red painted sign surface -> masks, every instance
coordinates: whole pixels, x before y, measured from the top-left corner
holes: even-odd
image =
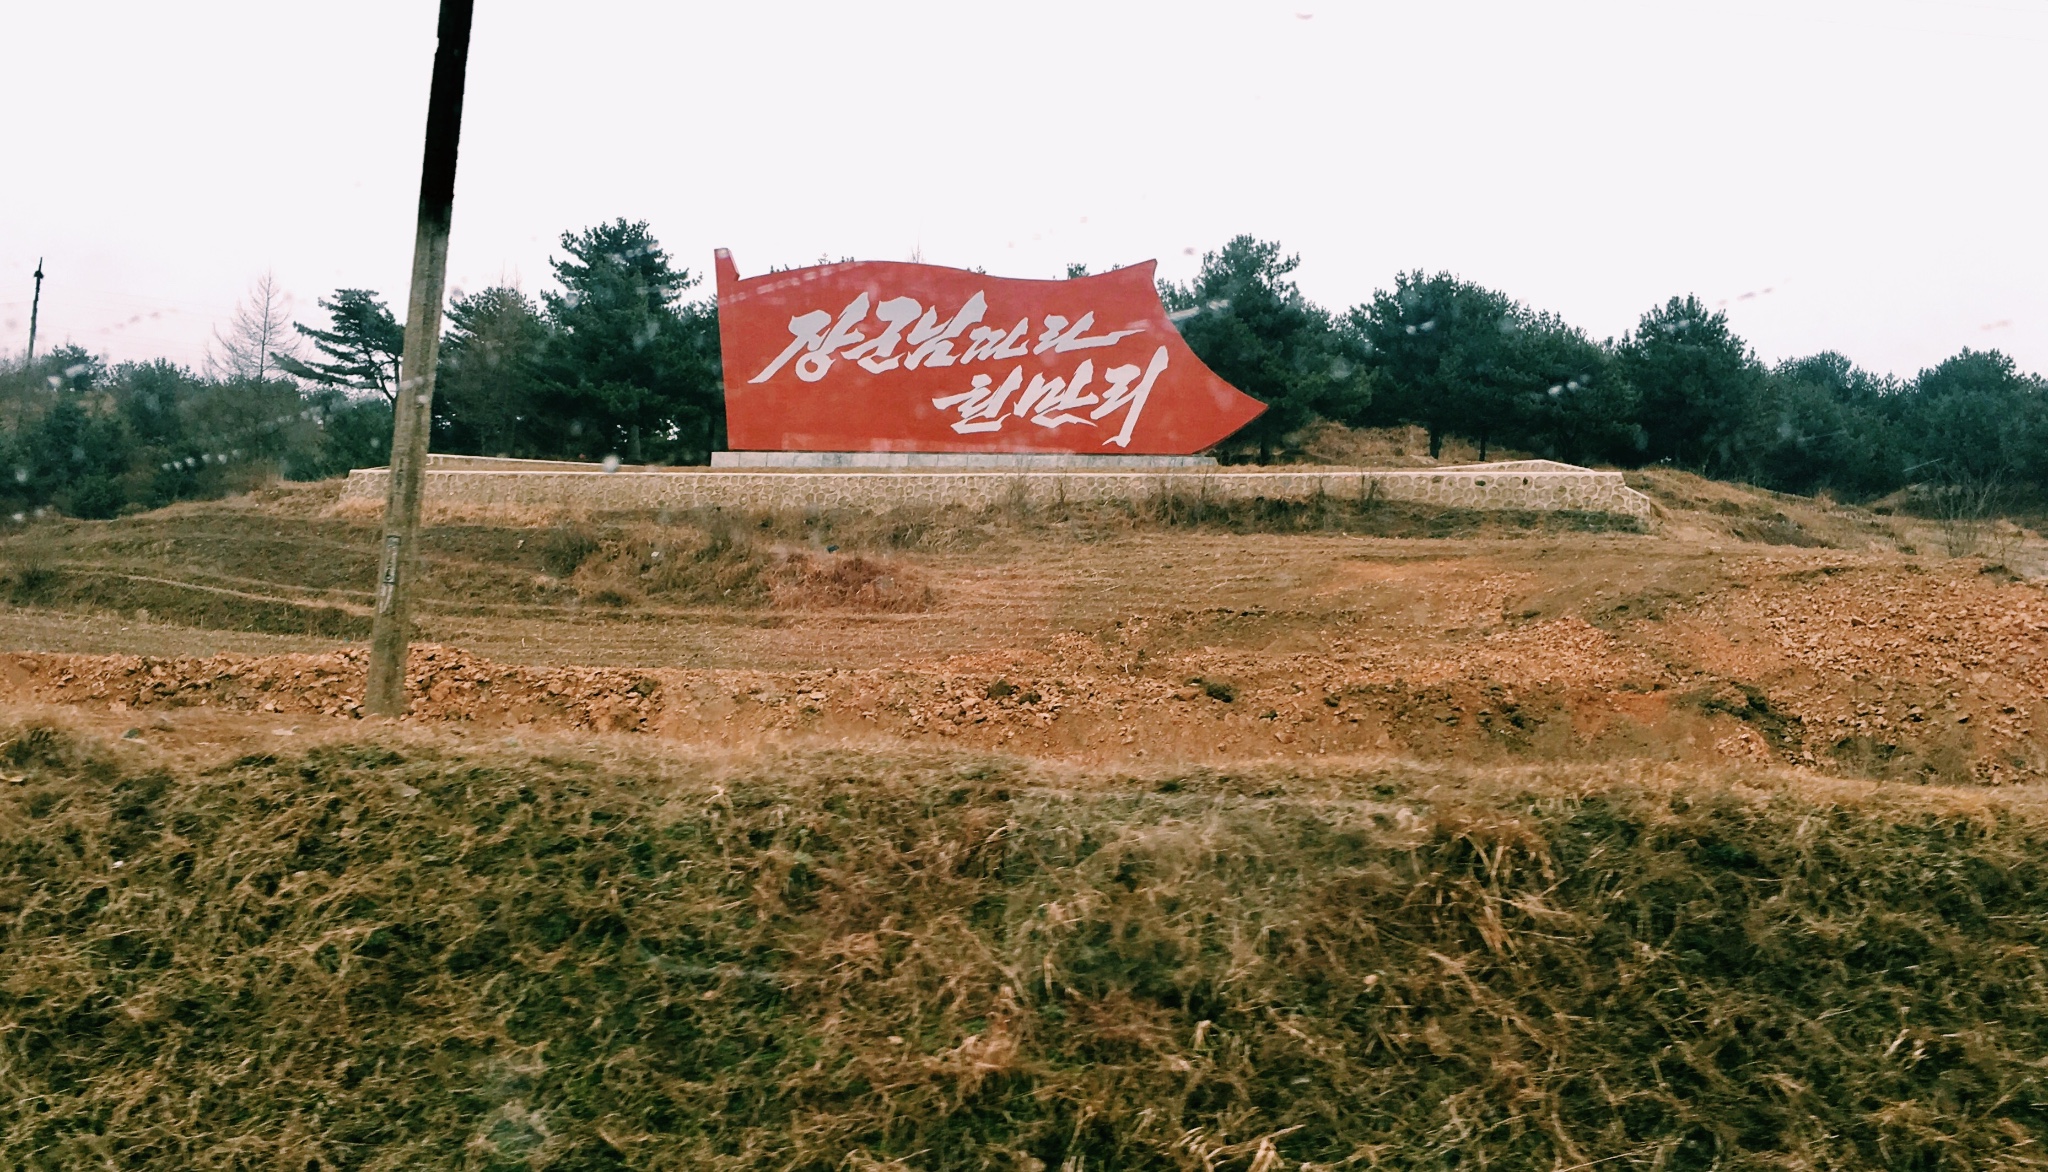
[[[1094,276],[1057,281],[1006,279],[945,267],[893,262],[836,263],[741,280],[726,250],[717,251],[716,272],[729,447],[734,450],[1194,454],[1230,436],[1265,408],[1217,377],[1185,345],[1157,297],[1152,261]]]

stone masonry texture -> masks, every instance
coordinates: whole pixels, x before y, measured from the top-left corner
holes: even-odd
[[[845,509],[881,512],[905,506],[992,506],[1014,502],[1036,505],[1146,499],[1169,493],[1208,496],[1213,499],[1305,499],[1317,494],[1353,498],[1364,496],[1470,509],[1599,512],[1649,520],[1651,500],[1625,485],[1621,475],[1542,460],[1440,468],[1383,470],[1313,467],[1125,472],[1072,470],[1006,471],[665,469],[658,471],[504,471],[429,467],[426,473],[426,501],[440,505],[552,507],[615,511],[722,507],[738,511]],[[343,499],[385,499],[386,469],[359,469],[350,472]]]

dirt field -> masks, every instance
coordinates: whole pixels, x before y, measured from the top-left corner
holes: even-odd
[[[465,516],[439,518],[428,539],[427,597],[413,667],[418,719],[490,728],[594,729],[721,746],[927,742],[1087,763],[1197,764],[1365,753],[1485,762],[1568,759],[1756,760],[1864,777],[1948,783],[2014,783],[2048,769],[2039,732],[2048,691],[2048,598],[2032,577],[2047,563],[2039,537],[2008,527],[1958,536],[1917,521],[1662,474],[1639,479],[1664,510],[1649,532],[1613,531],[1596,520],[1406,512],[1363,516],[766,518]],[[0,700],[76,706],[160,737],[210,712],[251,713],[290,734],[357,717],[370,569],[369,521],[338,511],[323,485],[107,522],[46,524],[0,541],[11,605],[0,619]]]
[[[398,725],[358,718],[374,528],[320,486],[97,523],[45,522],[0,542],[0,1073],[0,1167],[613,1169],[1312,1172],[1375,1168],[2042,1169],[2048,1114],[2039,1040],[2048,1029],[2048,821],[2039,710],[2048,689],[2042,541],[2011,527],[1954,528],[1659,474],[1640,480],[1664,510],[1646,532],[1601,518],[1157,502],[1117,513],[886,516],[438,516],[429,535],[413,717]]]

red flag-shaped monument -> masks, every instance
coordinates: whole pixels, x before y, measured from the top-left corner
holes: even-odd
[[[1189,455],[1214,445],[1258,416],[1265,406],[1213,375],[1186,346],[1157,298],[1152,261],[1098,275],[1057,281],[1006,279],[946,267],[890,262],[828,264],[741,280],[727,250],[715,255],[729,446],[735,450],[862,452],[994,452]]]

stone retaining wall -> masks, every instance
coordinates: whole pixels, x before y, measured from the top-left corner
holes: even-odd
[[[717,451],[711,453],[710,466],[715,469],[842,469],[885,470],[902,469],[1040,471],[1148,471],[1195,468],[1217,469],[1217,458],[1203,455],[1143,455],[1052,453],[999,453]]]
[[[903,506],[992,506],[1021,499],[1033,504],[1145,499],[1172,492],[1216,499],[1304,499],[1318,493],[1350,499],[1369,494],[1378,498],[1475,509],[1602,512],[1647,520],[1653,511],[1650,499],[1624,485],[1621,475],[1540,460],[1447,468],[1382,470],[1311,467],[1150,472],[1050,471],[1012,472],[663,470],[658,472],[427,470],[425,497],[430,504],[575,508],[614,511],[720,507],[741,511],[840,508],[880,512]],[[360,468],[350,473],[342,498],[384,500],[388,470]]]

